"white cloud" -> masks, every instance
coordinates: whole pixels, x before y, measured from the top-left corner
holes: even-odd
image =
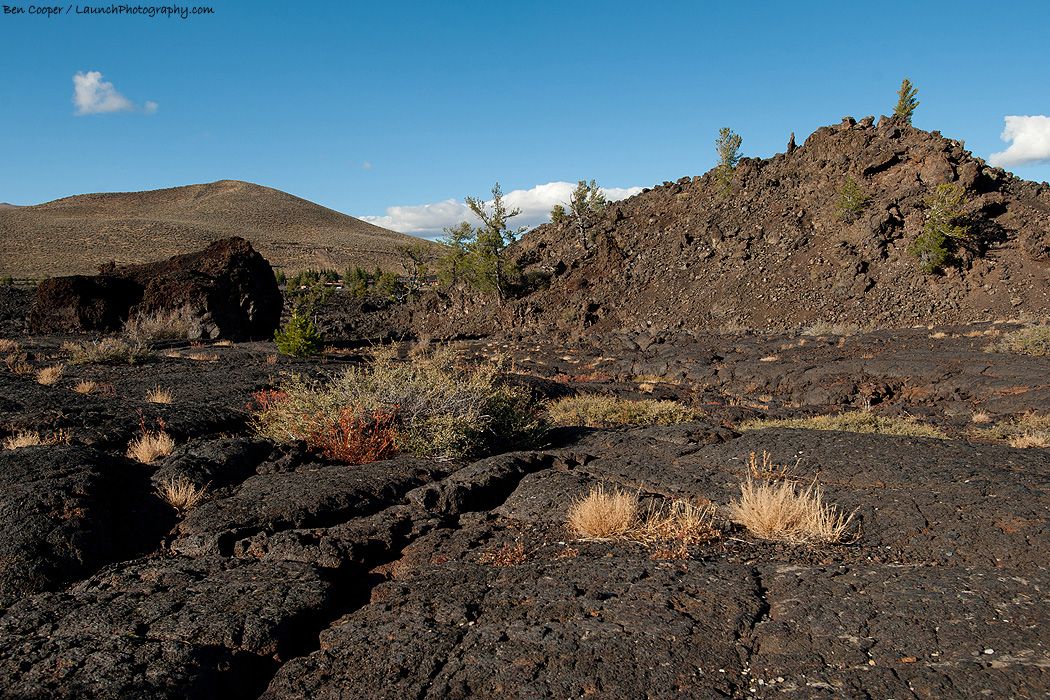
[[[103,75],[97,71],[79,71],[72,78],[74,86],[73,101],[76,108],[75,115],[82,115],[108,113],[137,110],[136,105],[117,91],[112,83],[103,80]],[[141,110],[148,114],[156,113],[159,105],[153,101],[147,101]]]
[[[1000,136],[1002,140],[1011,143],[1005,151],[994,153],[989,157],[989,163],[998,167],[1006,167],[1033,163],[1041,161],[1050,161],[1050,117],[1042,115],[1031,116],[1005,116],[1005,129]]]
[[[371,161],[366,160],[362,162],[361,167],[364,171],[369,171],[373,169],[373,165]]]
[[[443,228],[455,225],[463,221],[478,222],[464,202],[453,199],[440,202],[418,205],[389,207],[384,216],[363,216],[359,218],[379,226],[401,232],[426,237],[434,237],[441,234]],[[525,190],[514,190],[503,195],[508,208],[520,208],[522,213],[510,221],[513,226],[524,226],[530,228],[549,221],[550,209],[557,203],[567,204],[575,183],[561,182],[551,182]],[[640,193],[642,187],[624,188],[601,188],[609,201],[615,201]]]

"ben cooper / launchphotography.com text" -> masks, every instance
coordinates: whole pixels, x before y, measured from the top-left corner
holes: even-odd
[[[45,17],[54,17],[66,15],[86,16],[129,15],[133,16],[177,18],[186,19],[195,15],[208,15],[216,13],[213,7],[156,6],[116,4],[94,6],[90,5],[70,5],[65,6],[13,5],[2,5],[2,15],[19,15]]]

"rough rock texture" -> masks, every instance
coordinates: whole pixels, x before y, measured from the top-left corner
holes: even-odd
[[[271,338],[280,318],[282,299],[269,263],[242,238],[230,238],[215,242],[199,252],[176,256],[166,261],[111,269],[96,277],[79,276],[55,278],[42,282],[29,317],[29,328],[33,333],[119,330],[128,317],[188,309],[190,320],[190,338],[266,339]]]

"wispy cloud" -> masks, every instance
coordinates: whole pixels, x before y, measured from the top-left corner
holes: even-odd
[[[109,113],[139,110],[135,104],[123,95],[114,87],[113,83],[105,81],[101,72],[97,71],[79,71],[72,78],[74,84],[73,101],[76,108],[75,114],[79,116],[84,115]],[[141,109],[144,113],[151,114],[158,110],[159,106],[155,101],[147,101]]]
[[[440,202],[417,205],[388,207],[385,215],[358,217],[373,224],[404,233],[408,233],[424,237],[435,237],[441,234],[443,228],[465,221],[475,222],[474,216],[461,200],[449,199]],[[530,228],[549,221],[550,210],[556,203],[567,204],[575,183],[561,182],[551,182],[528,189],[514,190],[503,194],[508,207],[521,209],[522,213],[510,222],[515,226],[525,226]],[[640,193],[642,187],[602,188],[608,200],[615,201]]]
[[[369,171],[373,169],[373,165],[371,161],[365,160],[367,161],[363,161],[360,168],[366,171]]]
[[[1042,161],[1050,161],[1050,117],[1041,115],[1031,116],[1006,116],[1004,129],[1000,139],[1011,144],[1006,150],[991,154],[988,162],[997,167],[1007,167],[1034,163]]]

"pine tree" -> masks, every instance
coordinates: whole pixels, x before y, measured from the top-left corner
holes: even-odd
[[[594,218],[602,212],[606,205],[606,199],[593,178],[590,182],[580,180],[570,197],[570,203],[569,212],[577,231],[580,242],[584,250],[588,250],[589,244],[586,234],[586,229],[592,222]]]
[[[893,116],[901,119],[910,125],[912,121],[912,117],[917,107],[920,103],[916,98],[918,91],[913,85],[908,78],[904,78],[898,93],[898,101],[894,110]]]
[[[724,191],[727,195],[731,186],[733,173],[740,159],[740,150],[742,143],[742,137],[735,133],[728,127],[720,129],[719,136],[716,140],[716,148],[720,162],[716,168],[716,176],[723,186]]]
[[[484,291],[495,291],[501,302],[508,297],[511,279],[517,269],[506,258],[505,251],[516,239],[521,230],[510,229],[508,221],[521,213],[520,208],[509,209],[504,202],[501,188],[498,182],[492,188],[492,200],[491,205],[478,198],[466,197],[465,202],[472,212],[483,224],[475,230],[473,240],[470,246],[475,283]]]

